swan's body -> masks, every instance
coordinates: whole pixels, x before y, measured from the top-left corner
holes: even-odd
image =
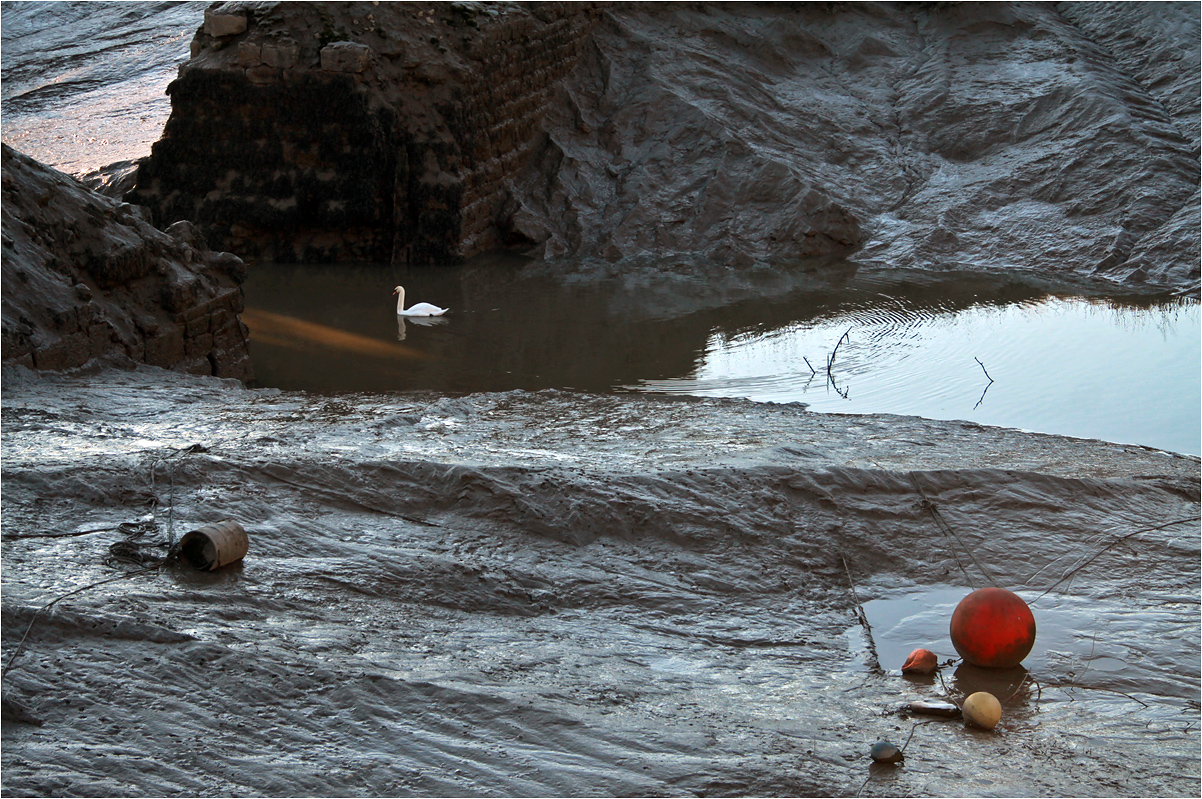
[[[423,302],[415,304],[407,309],[404,308],[405,291],[403,287],[397,286],[393,293],[398,296],[397,305],[397,316],[423,317],[440,316],[446,313],[448,309],[439,307],[429,303]]]

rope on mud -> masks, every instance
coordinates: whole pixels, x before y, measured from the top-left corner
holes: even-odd
[[[145,535],[159,532],[159,525],[151,518],[121,524],[116,529],[125,534],[125,538],[109,546],[109,555],[105,559],[105,564],[115,568],[120,564],[132,565],[136,567],[156,567],[165,565],[178,557],[178,550],[171,534],[168,538],[144,540]],[[166,548],[166,555],[154,554],[147,550]]]
[[[1066,571],[1060,578],[1029,604],[1033,605],[1066,580],[1070,579],[1107,551],[1130,538],[1146,532],[1150,532],[1181,524],[1202,521],[1202,517],[1195,516],[1188,518],[1176,520],[1162,524],[1139,529],[1117,538],[1101,549],[1085,562]]]
[[[943,723],[945,719],[932,719],[924,721],[916,722],[912,725],[910,733],[901,749],[903,757],[906,749],[911,741],[918,726],[922,726],[937,723]],[[870,771],[868,776],[855,792],[855,796],[859,796],[863,789],[872,779],[877,773]]]
[[[867,634],[870,651],[879,671],[884,671],[880,665],[879,654],[877,653],[871,627],[861,603],[847,562],[844,554],[840,552],[840,557],[845,569],[849,582],[851,593],[855,603],[857,618],[859,622],[864,628]]]
[[[928,512],[938,529],[947,537],[955,540],[987,579],[996,587],[998,586],[997,580],[976,558],[973,554],[971,548],[967,547],[942,516],[936,504],[927,497],[921,488],[914,472],[909,472],[909,477],[920,497],[922,508]],[[976,589],[975,585],[958,556],[953,545],[952,552],[953,556],[969,584],[970,588]]]
[[[267,465],[254,469],[231,462],[228,464],[236,470],[250,476],[263,475],[283,484],[303,491],[307,491],[361,507],[371,511],[420,525],[432,527],[443,527],[439,523],[397,512],[348,495],[335,490],[312,484],[289,479],[271,471]]]
[[[16,649],[0,674],[0,679],[6,676],[21,652],[39,614],[48,609],[60,601],[71,596],[104,584],[126,579],[159,568],[160,564],[145,568],[95,582],[61,595],[35,611]]]
[[[24,648],[25,643],[40,614],[67,598],[98,586],[131,578],[135,576],[163,568],[178,559],[178,550],[174,535],[174,462],[169,473],[170,484],[167,508],[168,512],[167,540],[141,540],[146,534],[158,532],[160,526],[154,519],[153,509],[147,517],[135,522],[125,522],[114,528],[126,535],[123,540],[110,545],[105,564],[114,568],[120,563],[138,567],[131,571],[95,582],[62,594],[36,610],[11,657],[0,672],[0,679],[6,677]],[[188,447],[176,449],[172,454],[152,460],[150,471],[150,478],[153,507],[157,507],[157,498],[154,494],[155,488],[155,473],[161,463],[169,461],[183,453],[205,452],[206,448],[198,443]],[[162,556],[148,554],[145,549],[165,547],[168,552]],[[67,537],[60,534],[44,537]],[[99,532],[109,528],[87,532]]]

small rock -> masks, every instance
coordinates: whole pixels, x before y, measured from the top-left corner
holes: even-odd
[[[880,740],[870,749],[870,755],[874,761],[886,763],[896,763],[900,762],[904,759],[904,755],[901,749],[891,742],[884,740]]]

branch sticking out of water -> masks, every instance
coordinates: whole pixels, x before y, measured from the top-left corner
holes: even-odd
[[[974,356],[974,360],[981,366],[983,372],[988,379],[990,384],[994,382],[993,378],[989,374],[985,368],[983,363],[979,359]]]
[[[837,342],[827,360],[827,370],[828,376],[831,375],[831,371],[836,358],[838,348],[844,341],[849,339],[850,327]]]
[[[974,407],[975,411],[983,401],[987,392],[994,381],[985,368],[983,363],[979,359],[974,356],[974,360],[980,365],[983,372],[989,381],[986,385],[978,401]]]
[[[833,367],[836,357],[838,348],[845,340],[850,341],[849,337],[850,327],[837,342],[827,360],[826,369],[828,385],[832,386],[839,395],[845,399],[849,399],[849,387],[842,389],[838,387],[833,374]]]

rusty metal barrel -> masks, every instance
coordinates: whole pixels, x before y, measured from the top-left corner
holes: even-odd
[[[224,520],[186,533],[180,541],[179,552],[181,560],[196,569],[210,571],[217,569],[242,559],[248,553],[249,543],[246,531],[234,520]]]

